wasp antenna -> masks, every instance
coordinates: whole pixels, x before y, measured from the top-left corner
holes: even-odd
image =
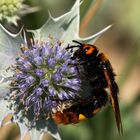
[[[79,44],[80,46],[84,46],[82,45],[84,44],[76,40],[72,40],[72,42]]]
[[[71,46],[66,47],[66,49],[68,49],[78,47],[80,48],[82,46],[78,45],[74,45],[76,46],[73,45]]]

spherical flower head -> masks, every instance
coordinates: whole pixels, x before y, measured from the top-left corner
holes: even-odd
[[[0,11],[0,20],[7,19],[7,20],[11,17],[17,16],[18,11],[21,9],[23,0],[1,0],[0,3],[0,8],[1,6]]]
[[[15,24],[16,25],[17,23],[16,22],[19,18],[20,20],[20,16],[25,14],[25,13],[37,11],[37,8],[31,8],[28,6],[24,4],[23,5],[24,0],[0,0],[0,21],[4,21]]]
[[[16,110],[17,116],[22,111],[23,117],[28,117],[32,113],[34,117],[31,119],[36,120],[45,117],[49,118],[53,110],[57,108],[58,102],[62,101],[71,100],[75,98],[78,94],[80,87],[81,83],[76,67],[76,60],[71,60],[71,54],[66,49],[62,47],[59,41],[54,41],[42,43],[37,42],[30,47],[23,46],[21,49],[21,54],[16,58],[16,62],[13,68],[14,74],[13,79],[11,83],[11,90],[10,101],[12,98],[12,107]]]

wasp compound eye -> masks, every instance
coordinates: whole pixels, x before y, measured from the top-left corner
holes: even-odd
[[[83,48],[85,51],[86,55],[89,55],[93,53],[94,49],[93,47],[85,46]]]

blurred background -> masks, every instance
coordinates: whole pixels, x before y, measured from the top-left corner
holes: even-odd
[[[101,0],[83,0],[80,9],[80,37],[86,37],[93,34],[102,29],[108,25],[113,24],[112,28],[106,32],[96,41],[95,45],[103,52],[108,55],[117,76],[116,75],[117,82],[120,88],[119,101],[120,99],[120,108],[122,116],[122,120],[124,131],[124,136],[119,136],[115,123],[114,115],[111,107],[107,106],[100,112],[92,118],[78,124],[74,125],[60,125],[59,129],[62,140],[133,140],[140,140],[140,26],[140,1],[138,0]],[[19,23],[24,24],[26,28],[31,29],[35,29],[40,27],[47,20],[48,16],[48,8],[53,16],[57,17],[61,15],[70,10],[75,1],[76,0],[25,0],[25,4],[26,3],[32,6],[39,6],[40,10],[37,12],[23,17]],[[18,140],[19,138],[17,136],[19,132],[17,127],[14,129],[6,128],[6,132],[2,127],[0,131],[0,140]],[[43,140],[52,140],[54,139],[46,135]],[[12,136],[7,134],[11,134],[12,132]],[[10,126],[15,128],[15,126]]]

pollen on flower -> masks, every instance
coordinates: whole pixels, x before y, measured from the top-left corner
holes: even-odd
[[[17,116],[19,112],[22,113],[24,117],[28,117],[28,115],[32,114],[33,119],[39,119],[43,117],[46,118],[50,117],[52,112],[58,105],[58,101],[62,101],[74,99],[77,96],[80,89],[81,82],[75,65],[73,65],[77,60],[72,60],[70,54],[59,42],[54,40],[53,42],[48,41],[43,43],[35,42],[31,47],[23,46],[21,50],[21,54],[16,58],[16,62],[13,67],[14,74],[13,79],[11,83],[11,88],[10,101],[12,101],[12,107],[16,110]]]

